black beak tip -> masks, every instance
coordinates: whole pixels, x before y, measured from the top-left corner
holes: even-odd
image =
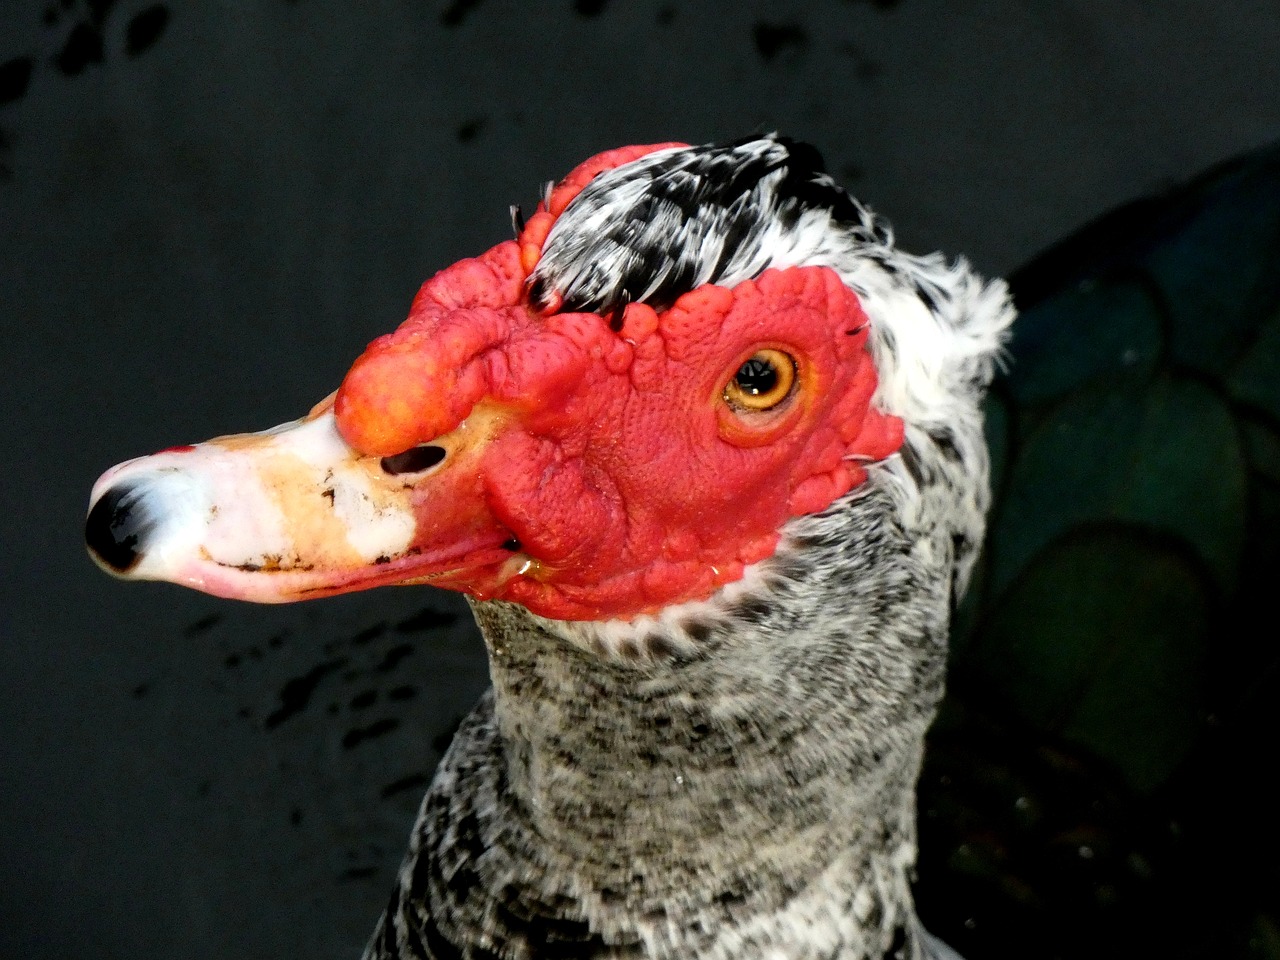
[[[151,527],[146,517],[137,489],[127,483],[107,490],[92,506],[86,519],[85,536],[87,546],[92,555],[105,567],[118,574],[128,573],[138,563],[144,552],[146,537]]]

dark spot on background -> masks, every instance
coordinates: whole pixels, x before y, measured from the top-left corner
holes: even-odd
[[[355,710],[359,710],[367,708],[376,702],[378,695],[377,690],[367,690],[355,695],[350,702],[351,709]]]
[[[141,699],[148,693],[151,685],[149,682],[145,682],[136,686],[132,691],[131,696],[135,699]]]
[[[414,773],[400,778],[387,784],[381,788],[380,794],[382,798],[386,799],[398,793],[410,790],[418,790],[427,784],[429,779],[426,773]]]
[[[183,632],[185,637],[192,637],[207,631],[221,621],[221,614],[217,613],[210,613],[187,626]]]
[[[785,23],[777,24],[760,21],[753,26],[753,37],[757,51],[766,62],[772,61],[778,55],[789,48],[800,50],[808,45],[808,35],[797,23]]]
[[[211,781],[205,780],[198,785],[197,791],[197,795],[202,798],[207,797],[211,791]]]
[[[384,621],[360,631],[351,638],[352,645],[359,646],[365,645],[385,632],[389,625]]]
[[[303,816],[301,809],[297,807],[294,807],[291,812],[290,817],[290,823],[296,827],[301,823]]]
[[[397,623],[394,628],[399,632],[406,633],[424,631],[451,625],[457,620],[454,614],[437,610],[431,607],[425,607],[418,612]]]
[[[486,125],[487,121],[486,117],[481,116],[476,118],[471,119],[459,125],[456,130],[456,136],[459,142],[466,143],[473,141]]]
[[[852,2],[866,3],[874,8],[882,10],[888,10],[897,6],[900,0],[852,0]]]
[[[387,694],[388,699],[395,701],[402,701],[412,699],[416,694],[416,688],[408,685],[392,688]]]
[[[355,867],[349,868],[340,876],[340,882],[345,881],[369,878],[375,875],[377,871],[377,867],[369,866],[364,867]]]
[[[168,23],[170,14],[165,6],[157,4],[142,11],[132,18],[126,30],[125,51],[130,58],[144,52],[156,42],[162,34]]]
[[[607,0],[574,0],[573,8],[575,13],[581,16],[590,18],[598,15],[603,11],[607,4]]]
[[[345,665],[345,659],[323,662],[301,676],[288,680],[279,693],[281,706],[265,719],[265,729],[273,729],[285,720],[305,708],[315,690],[324,677]]]
[[[381,672],[388,672],[395,668],[401,661],[413,652],[413,647],[408,644],[402,644],[391,649],[386,653],[381,663],[377,666],[377,670]]]
[[[111,9],[115,4],[116,0],[85,0],[86,6],[89,12],[90,20],[96,26],[101,27]]]
[[[846,44],[842,50],[854,61],[856,75],[859,80],[866,81],[877,79],[884,74],[884,68],[882,64],[863,53],[858,47],[852,44]]]
[[[395,718],[383,718],[363,728],[353,728],[344,735],[342,742],[343,749],[352,749],[364,741],[378,737],[397,729],[400,725],[400,721]]]
[[[841,178],[847,181],[856,181],[861,179],[865,174],[864,168],[855,163],[847,163],[841,169]]]
[[[7,61],[0,65],[0,104],[11,102],[24,96],[28,88],[33,67],[33,60],[28,57],[19,57]]]
[[[668,5],[660,8],[657,13],[656,20],[657,24],[664,27],[669,26],[674,22],[676,15],[676,9],[672,6]]]
[[[227,656],[224,661],[224,664],[227,669],[232,669],[240,665],[242,661],[240,655],[236,653],[232,653]]]
[[[461,25],[469,13],[480,4],[480,0],[454,0],[441,15],[441,23],[446,27],[455,27]]]
[[[62,49],[54,59],[55,66],[66,76],[78,75],[91,63],[101,63],[103,59],[103,44],[101,32],[90,24],[80,22],[70,32]]]
[[[47,26],[52,26],[56,24],[59,18],[59,12],[58,8],[54,6],[47,7],[42,15],[42,22]]]

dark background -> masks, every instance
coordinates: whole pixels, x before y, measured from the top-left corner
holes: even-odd
[[[400,322],[419,283],[434,270],[508,236],[508,203],[535,204],[540,184],[608,146],[671,139],[699,142],[776,129],[819,145],[836,177],[893,221],[905,248],[967,254],[985,273],[1004,274],[1117,203],[1174,186],[1209,165],[1280,137],[1280,10],[1274,2],[832,0],[802,4],[487,0],[62,2],[6,1],[0,19],[0,421],[6,462],[0,484],[0,957],[355,957],[386,898],[422,791],[452,726],[486,685],[482,653],[460,599],[421,589],[377,592],[281,609],[240,606],[162,585],[119,585],[98,572],[81,551],[81,521],[90,484],[106,466],[162,447],[291,420],[332,389],[366,342]],[[984,686],[962,668],[936,762],[998,778],[1019,768],[1049,795],[1097,814],[1085,833],[1054,835],[1072,858],[1039,893],[1019,888],[1030,872],[988,861],[998,821],[978,845],[926,823],[924,919],[979,960],[985,925],[1057,923],[1125,900],[1130,885],[1169,863],[1190,903],[1166,901],[1165,924],[1222,906],[1195,893],[1224,888],[1259,898],[1229,916],[1231,955],[1280,956],[1270,880],[1222,876],[1176,846],[1179,829],[1146,781],[1056,740],[1026,761],[1026,730],[972,707]],[[1139,839],[1110,851],[1129,879],[1110,885],[1080,876],[1064,919],[1052,884],[1097,857],[1115,831]],[[925,815],[974,826],[974,795],[949,796],[945,770],[926,783]],[[1250,848],[1237,823],[1212,826],[1229,804],[1197,820],[1197,849]],[[1263,738],[1234,753],[1265,770],[1274,762],[1275,741]],[[1025,801],[1023,785],[999,782],[992,804]],[[1023,943],[1026,956],[1054,956],[1048,944]]]

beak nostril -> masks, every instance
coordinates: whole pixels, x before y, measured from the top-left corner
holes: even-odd
[[[446,453],[444,448],[432,445],[419,445],[399,454],[381,458],[381,467],[387,473],[393,475],[422,472],[437,465],[445,459]]]
[[[117,573],[126,573],[138,563],[145,549],[145,540],[153,525],[142,508],[135,487],[126,484],[106,491],[91,508],[85,524],[86,545],[96,558]]]

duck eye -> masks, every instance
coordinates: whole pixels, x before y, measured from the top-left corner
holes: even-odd
[[[796,379],[796,365],[792,357],[782,351],[767,348],[759,350],[743,363],[726,386],[724,392],[724,398],[733,408],[749,411],[767,411],[779,405],[791,395]]]

